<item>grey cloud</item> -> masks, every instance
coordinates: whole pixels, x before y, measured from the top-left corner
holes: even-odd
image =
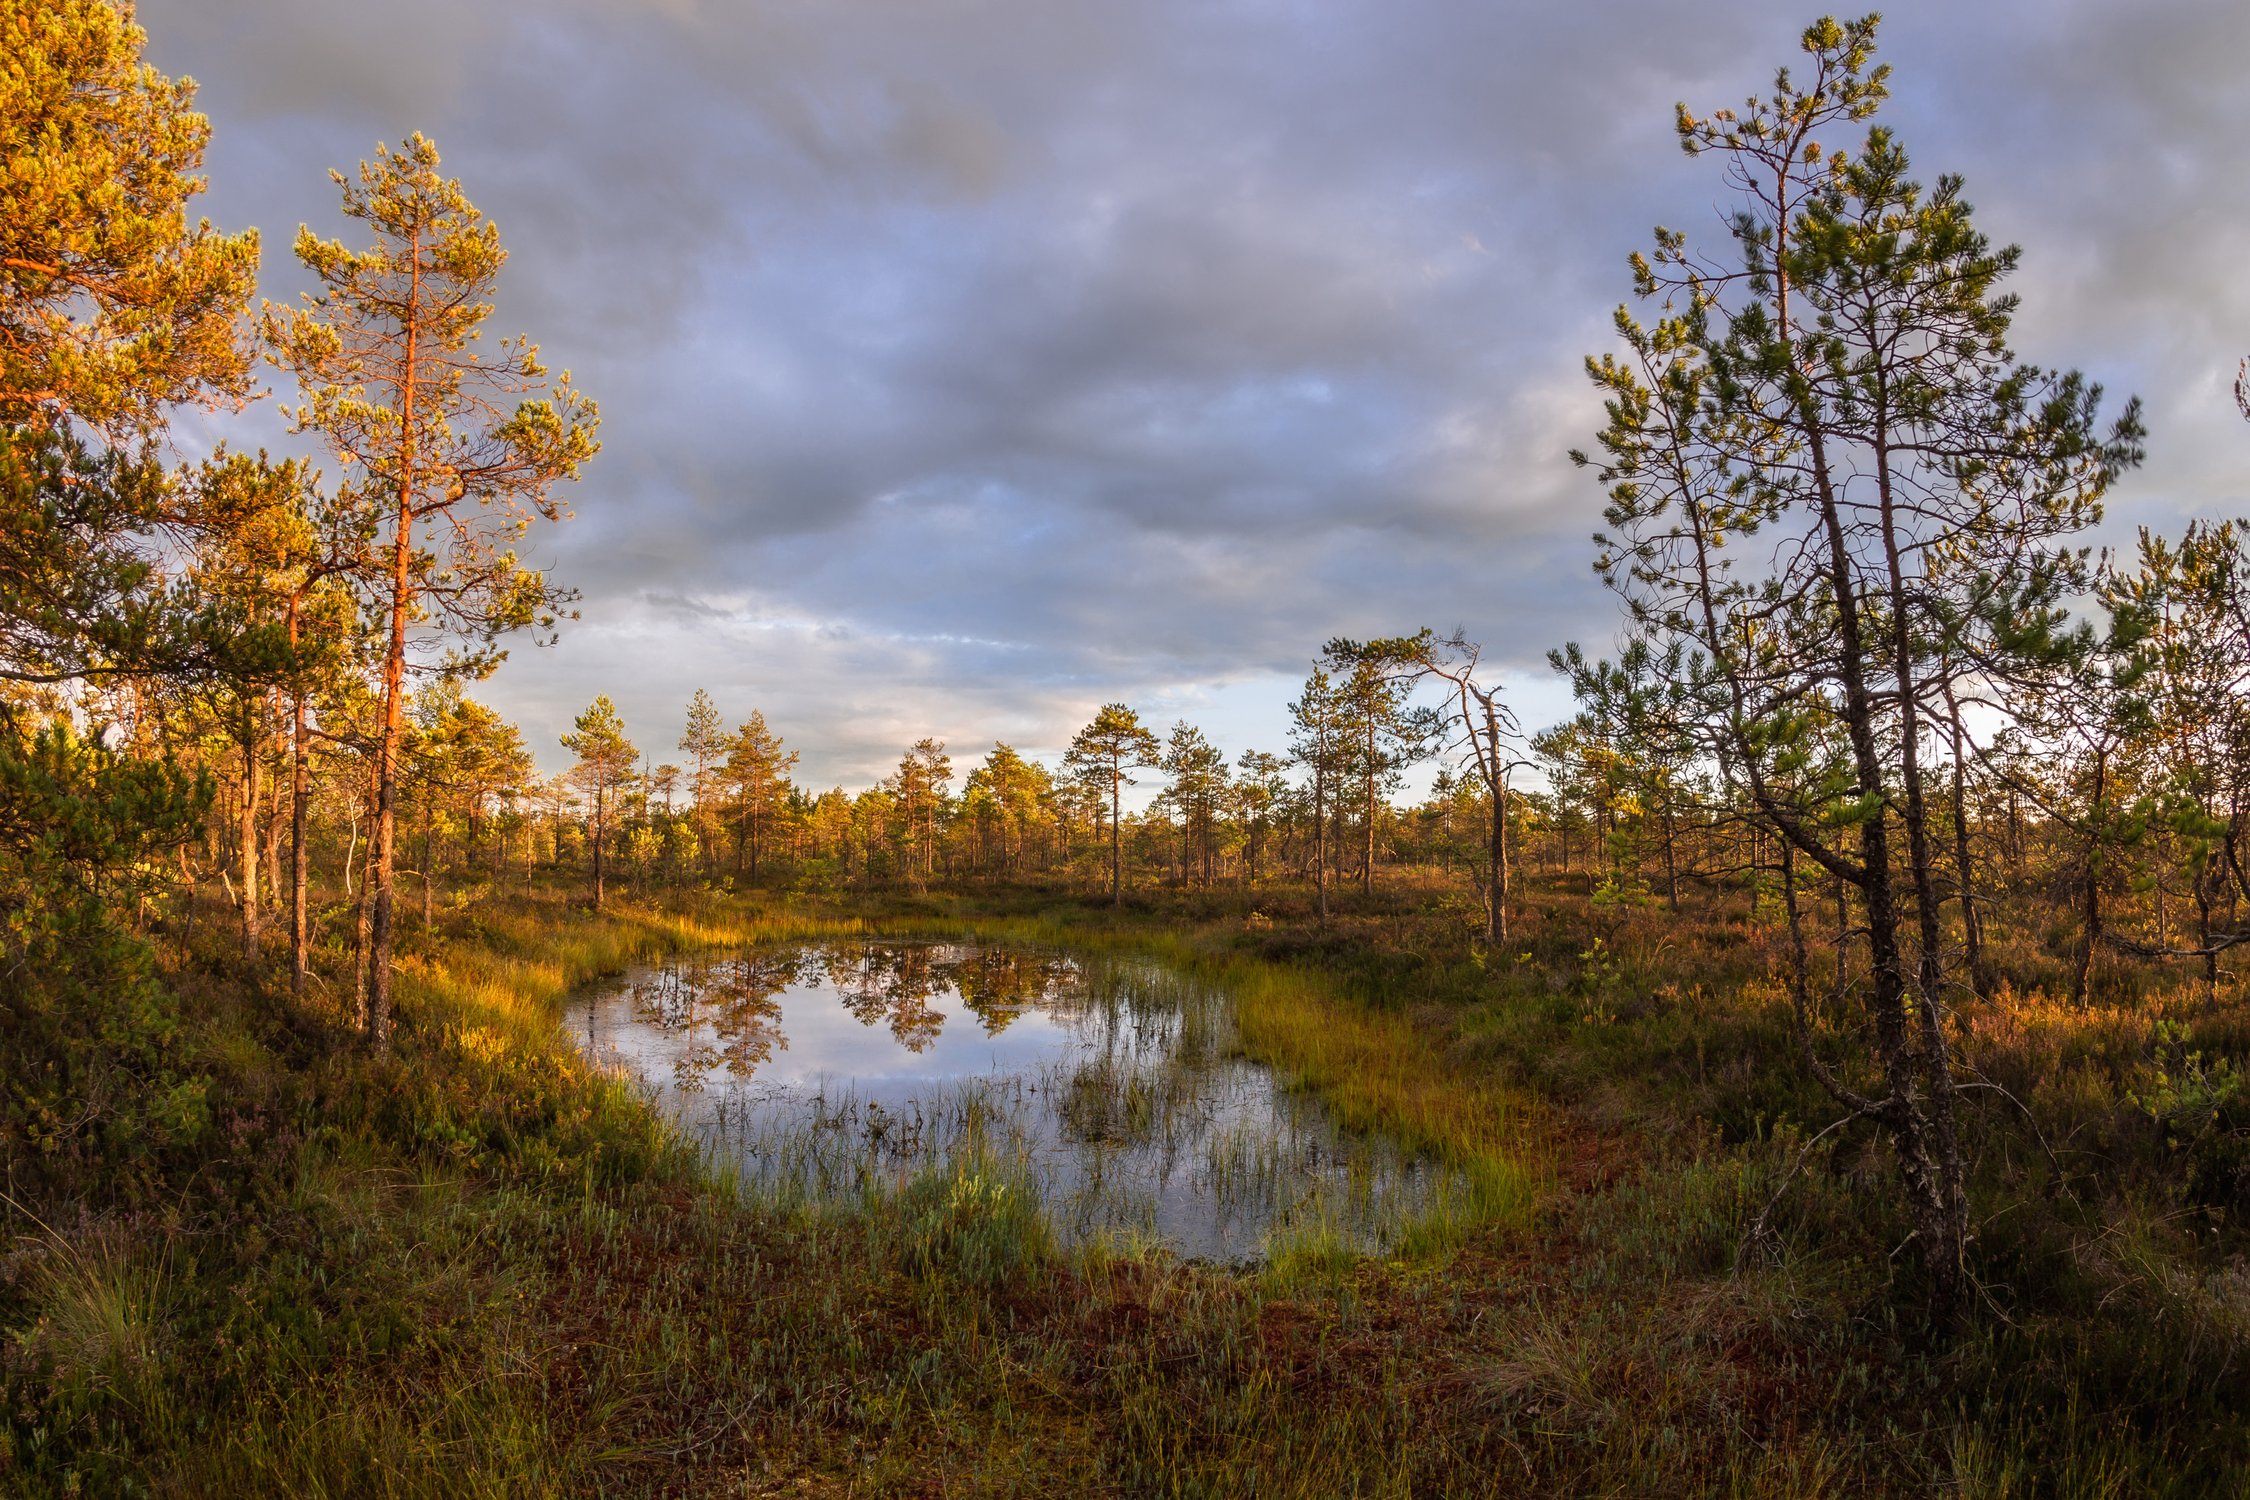
[[[471,81],[478,59],[490,54],[498,29],[493,11],[448,0],[387,0],[381,5],[308,5],[289,0],[227,0],[226,4],[193,6],[160,1],[140,7],[140,17],[173,69],[221,85],[225,115],[248,122],[314,118],[381,122],[447,111]]]
[[[822,782],[879,773],[919,735],[1054,747],[1102,700],[1227,715],[1241,736],[1278,744],[1286,688],[1326,636],[1465,624],[1542,704],[1543,650],[1569,636],[1606,644],[1617,619],[1588,568],[1601,499],[1564,456],[1599,420],[1578,361],[1605,345],[1628,254],[1657,222],[1715,237],[1723,184],[1673,142],[1671,105],[1724,106],[1766,86],[1810,14],[1763,0],[1692,9],[1635,0],[1572,7],[1482,0],[489,0],[440,8],[429,0],[143,0],[157,63],[199,75],[216,128],[211,216],[267,228],[269,295],[294,291],[288,229],[340,230],[324,170],[425,128],[513,250],[496,325],[531,333],[603,403],[605,450],[573,498],[580,519],[533,544],[584,596],[584,619],[554,651],[522,652],[487,689],[554,763],[553,736],[597,690],[613,693],[646,745],[668,741],[694,687],[769,714]],[[2025,244],[2021,341],[2031,358],[2083,367],[2150,402],[2153,462],[2116,495],[2107,537],[2242,503],[2246,433],[2226,391],[2239,346],[2250,347],[2250,209],[2230,187],[2250,104],[2236,80],[2250,14],[2221,0],[1971,6],[1916,0],[1888,9],[1895,124],[1925,176],[1961,169],[1989,233]]]

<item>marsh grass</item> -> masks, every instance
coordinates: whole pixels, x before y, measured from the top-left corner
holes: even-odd
[[[70,1239],[47,1230],[40,1238],[24,1277],[34,1320],[23,1336],[25,1344],[45,1361],[72,1401],[113,1400],[144,1418],[157,1418],[166,1393],[155,1376],[162,1366],[168,1267],[162,1250],[112,1228]]]
[[[899,1262],[911,1275],[989,1289],[1033,1273],[1052,1255],[1052,1244],[1035,1177],[1018,1162],[971,1154],[923,1170],[908,1181],[892,1203],[870,1205],[899,1224]]]
[[[50,1240],[17,1209],[0,1281],[0,1492],[42,1495],[1110,1494],[1239,1495],[2211,1496],[2239,1491],[2250,1455],[2239,1389],[2250,1309],[2237,1222],[2189,1177],[2186,1158],[2233,1128],[2224,1113],[2158,1102],[2167,1060],[2240,1054],[2242,1024],[2151,988],[2076,1016],[2026,995],[1971,1017],[1979,1066],[2029,1107],[2054,1155],[1991,1093],[1977,1100],[1980,1318],[1961,1339],[1933,1351],[1890,1314],[1900,1226],[1879,1142],[1840,1130],[1795,1169],[1824,1114],[1784,1065],[1789,1034],[1759,929],[1723,916],[1681,932],[1544,899],[1517,955],[1476,955],[1422,939],[1409,911],[1378,912],[1325,937],[1173,910],[992,916],[966,902],[905,901],[868,913],[708,903],[683,912],[478,903],[407,963],[397,1055],[377,1060],[210,957],[175,974],[209,1125],[137,1204],[29,1205],[63,1231]],[[1294,1081],[1347,1128],[1388,1135],[1458,1176],[1459,1208],[1421,1244],[1365,1255],[1310,1210],[1275,1234],[1259,1270],[1178,1263],[1127,1227],[1066,1248],[989,1129],[836,1201],[765,1202],[558,1035],[554,1017],[575,987],[690,948],[869,934],[1052,944],[1240,988],[1234,1048]],[[1576,962],[1596,924],[1616,960],[1601,1007],[1588,1010]],[[1279,1180],[1248,1142],[1228,1160],[1246,1186]],[[1748,1225],[1783,1188],[1767,1240],[1744,1250]]]
[[[1381,1129],[1344,1128],[1313,1086],[1281,1087],[1273,1070],[1248,1058],[1225,986],[1124,951],[1060,958],[1055,949],[945,944],[917,956],[912,945],[857,941],[771,946],[743,962],[789,978],[792,1006],[840,1003],[824,976],[893,966],[983,962],[1060,977],[1033,1001],[1051,1023],[1046,1058],[1004,1073],[926,1079],[907,1091],[862,1098],[850,1079],[801,1072],[822,1060],[798,1058],[798,1080],[778,1087],[745,1076],[705,1087],[699,1057],[711,1051],[700,995],[713,982],[724,995],[735,964],[694,961],[636,973],[615,996],[584,999],[586,1044],[598,1060],[620,1045],[635,1061],[618,1064],[763,1206],[783,1213],[863,1208],[869,1193],[900,1191],[917,1174],[977,1171],[994,1162],[1035,1183],[1051,1239],[1067,1249],[1097,1235],[1171,1244],[1178,1252],[1238,1263],[1261,1259],[1265,1240],[1320,1231],[1353,1254],[1436,1254],[1474,1228],[1516,1215],[1514,1162],[1495,1153],[1410,1154]],[[610,1028],[630,1027],[631,1041],[597,1041],[596,1006]],[[1306,993],[1296,1004],[1336,1005]]]

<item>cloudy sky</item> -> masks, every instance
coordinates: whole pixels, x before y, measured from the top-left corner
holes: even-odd
[[[1580,359],[1604,347],[1629,254],[1658,222],[1717,235],[1717,169],[1678,153],[1670,110],[1725,106],[1768,81],[1813,13],[1776,4],[1431,0],[141,0],[152,62],[198,79],[215,129],[205,213],[264,231],[266,296],[304,289],[288,247],[298,225],[344,233],[327,173],[422,129],[512,250],[494,330],[528,333],[602,405],[604,450],[532,553],[583,594],[583,617],[554,649],[522,649],[480,693],[517,718],[550,769],[571,715],[606,690],[645,749],[669,757],[691,691],[707,687],[732,719],[762,708],[817,784],[864,784],[925,733],[971,762],[996,737],[1051,755],[1104,700],[1202,723],[1230,750],[1280,747],[1284,704],[1324,638],[1465,626],[1502,666],[1528,722],[1565,712],[1542,656],[1565,638],[1607,647],[1616,615],[1589,572],[1598,490],[1566,461],[1599,417]],[[2239,157],[2250,134],[2250,7],[2228,0],[1915,1],[1886,11],[1894,125],[1924,174],[1963,173],[1987,233],[2024,246],[2018,347],[2147,399],[2152,461],[2113,496],[2109,534],[2250,508],[2250,438],[2228,391],[2250,337],[2250,202]],[[227,429],[285,445],[268,408]]]

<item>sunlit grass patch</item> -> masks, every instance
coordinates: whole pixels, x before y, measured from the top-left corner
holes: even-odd
[[[912,1274],[989,1288],[1030,1273],[1050,1256],[1052,1243],[1035,1179],[1019,1165],[980,1155],[925,1169],[908,1182],[888,1210],[897,1217],[901,1264]]]
[[[163,1314],[169,1280],[167,1259],[157,1247],[106,1229],[69,1237],[44,1230],[25,1279],[35,1321],[20,1337],[33,1356],[46,1364],[61,1387],[81,1402],[107,1394],[152,1417],[146,1403],[163,1395],[165,1318]]]
[[[1314,979],[1286,970],[1262,970],[1237,962],[1226,970],[1245,1050],[1317,1096],[1346,1128],[1379,1133],[1459,1174],[1463,1184],[1447,1210],[1457,1222],[1520,1229],[1529,1223],[1543,1192],[1542,1174],[1531,1159],[1537,1146],[1527,1102],[1494,1079],[1469,1075],[1433,1055],[1429,1036],[1404,1015],[1368,1010],[1322,993]]]
[[[1266,1234],[1263,1244],[1262,1285],[1277,1291],[1290,1291],[1307,1285],[1326,1286],[1340,1282],[1364,1257],[1364,1248],[1358,1236],[1315,1204],[1311,1210],[1279,1223]]]

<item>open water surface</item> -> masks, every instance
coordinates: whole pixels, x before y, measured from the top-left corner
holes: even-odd
[[[636,1077],[661,1108],[756,1191],[805,1205],[864,1201],[922,1172],[972,1161],[1026,1176],[1061,1241],[1157,1242],[1181,1254],[1235,1262],[1258,1259],[1295,1235],[1378,1250],[1434,1205],[1444,1178],[1381,1141],[1341,1133],[1317,1106],[1238,1053],[1228,997],[1152,964],[1005,946],[855,940],[766,949],[645,968],[571,1003],[567,1024],[589,1054]]]

